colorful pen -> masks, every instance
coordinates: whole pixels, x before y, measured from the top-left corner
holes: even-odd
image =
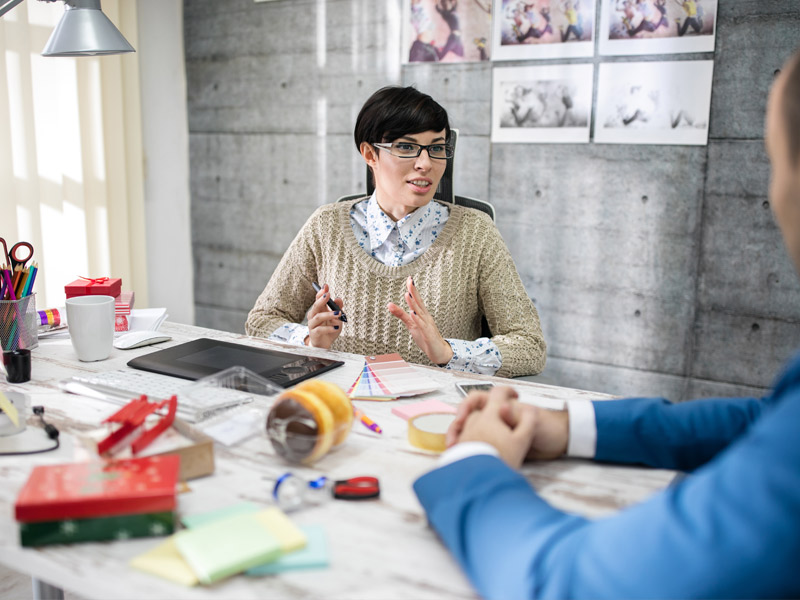
[[[382,428],[368,417],[360,410],[354,407],[354,411],[355,415],[360,421],[363,425],[375,433],[382,434]]]
[[[7,291],[11,301],[16,301],[17,299],[15,295],[11,278],[9,274],[9,270],[5,270],[3,273],[7,284]]]
[[[327,302],[327,306],[334,311],[341,311],[340,307],[329,297]],[[321,288],[317,282],[311,282],[316,292],[320,292]],[[346,315],[342,312],[340,312],[340,320],[343,322],[347,322]]]

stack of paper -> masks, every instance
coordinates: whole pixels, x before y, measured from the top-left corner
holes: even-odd
[[[351,399],[382,401],[391,400],[401,397],[418,395],[435,390],[440,386],[422,371],[413,367],[403,360],[398,353],[365,357],[364,369],[348,391]]]
[[[157,331],[163,322],[169,317],[165,308],[149,308],[147,309],[132,309],[129,319],[129,327],[130,331],[135,331],[148,330]]]
[[[209,584],[242,572],[252,576],[271,574],[290,569],[323,567],[328,565],[327,551],[324,536],[319,528],[309,527],[300,529],[277,507],[265,509],[251,503],[242,503],[225,509],[184,518],[183,522],[189,528],[174,535],[155,548],[133,559],[130,564],[136,568],[184,585]]]

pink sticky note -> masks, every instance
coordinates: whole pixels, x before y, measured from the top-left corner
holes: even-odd
[[[397,405],[392,408],[392,413],[406,420],[422,414],[437,413],[456,413],[457,409],[453,406],[434,399],[409,404]]]

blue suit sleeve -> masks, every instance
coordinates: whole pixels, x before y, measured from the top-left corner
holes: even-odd
[[[625,400],[593,402],[597,428],[597,444],[595,460],[622,463],[637,463],[656,467],[691,471],[706,463],[746,431],[758,418],[769,401],[752,398],[708,399],[673,404],[662,398],[639,398]]]
[[[800,388],[794,399],[770,410],[741,438],[696,472],[648,500],[605,519],[591,521],[556,510],[538,496],[523,477],[492,456],[474,456],[433,471],[415,481],[415,489],[432,525],[482,596],[492,599],[553,598],[695,598],[800,597],[800,575],[795,564],[800,553],[800,435]]]

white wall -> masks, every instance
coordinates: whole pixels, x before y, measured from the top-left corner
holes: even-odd
[[[143,144],[145,160],[145,207],[149,301],[150,307],[167,307],[170,321],[194,325],[193,267],[191,246],[188,135],[186,85],[183,38],[183,0],[137,0],[138,48],[141,76]]]

